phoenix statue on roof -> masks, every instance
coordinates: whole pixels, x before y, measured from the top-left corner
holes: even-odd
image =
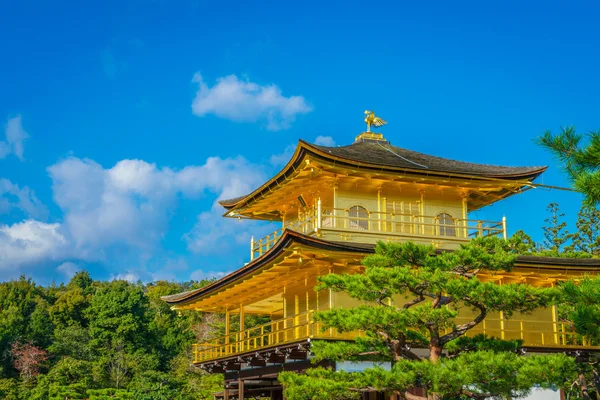
[[[379,117],[375,116],[374,111],[365,110],[365,114],[366,116],[364,121],[367,125],[367,132],[370,132],[371,125],[374,127],[380,127],[388,123],[386,121]]]

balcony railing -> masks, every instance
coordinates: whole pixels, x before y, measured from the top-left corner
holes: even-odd
[[[322,229],[384,234],[390,236],[412,236],[435,237],[450,239],[457,239],[465,241],[477,237],[483,237],[501,235],[506,239],[506,218],[499,221],[476,220],[457,218],[452,218],[445,213],[446,217],[421,215],[412,213],[402,213],[372,212],[365,210],[330,208],[319,206],[300,215],[298,219],[259,240],[251,239],[251,259],[260,256],[271,248],[279,239],[286,228],[307,234],[313,234]]]
[[[347,333],[342,334],[333,329],[323,330],[321,324],[314,321],[314,310],[305,313],[274,321],[225,336],[217,338],[206,343],[193,345],[194,364],[224,358],[308,339],[351,340],[358,336],[361,332]],[[507,319],[488,317],[481,323],[469,331],[468,335],[483,333],[487,335],[507,340],[523,340],[526,347],[572,348],[597,347],[598,343],[592,343],[574,332],[568,323],[547,321]],[[458,317],[457,323],[467,322],[467,318]]]
[[[311,338],[349,340],[354,338],[357,334],[349,333],[340,334],[334,329],[321,330],[322,325],[314,321],[314,310],[305,313],[274,321],[212,340],[202,344],[193,344],[194,363],[198,363],[253,351]]]

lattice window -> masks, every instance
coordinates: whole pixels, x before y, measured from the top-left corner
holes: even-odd
[[[455,222],[452,216],[446,213],[441,213],[437,215],[438,234],[442,236],[456,236]]]
[[[368,220],[369,216],[367,211],[364,207],[356,205],[349,209],[349,227],[352,229],[368,230],[369,224]]]

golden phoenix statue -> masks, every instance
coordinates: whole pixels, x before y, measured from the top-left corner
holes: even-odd
[[[365,114],[366,116],[364,121],[367,125],[367,132],[370,132],[371,125],[373,125],[373,127],[380,127],[388,123],[386,121],[379,117],[375,116],[374,111],[365,110]]]

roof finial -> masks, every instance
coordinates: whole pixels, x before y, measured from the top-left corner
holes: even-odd
[[[383,138],[383,134],[379,133],[371,132],[371,126],[378,128],[388,123],[380,117],[375,116],[374,111],[366,110],[364,113],[366,116],[364,120],[367,125],[367,131],[362,133],[356,137],[355,142],[367,140],[370,141],[387,141]]]
[[[374,111],[365,110],[367,111],[364,112],[366,116],[364,121],[367,125],[367,132],[371,132],[371,124],[375,127],[380,127],[388,123],[386,121],[379,117],[375,117]]]

